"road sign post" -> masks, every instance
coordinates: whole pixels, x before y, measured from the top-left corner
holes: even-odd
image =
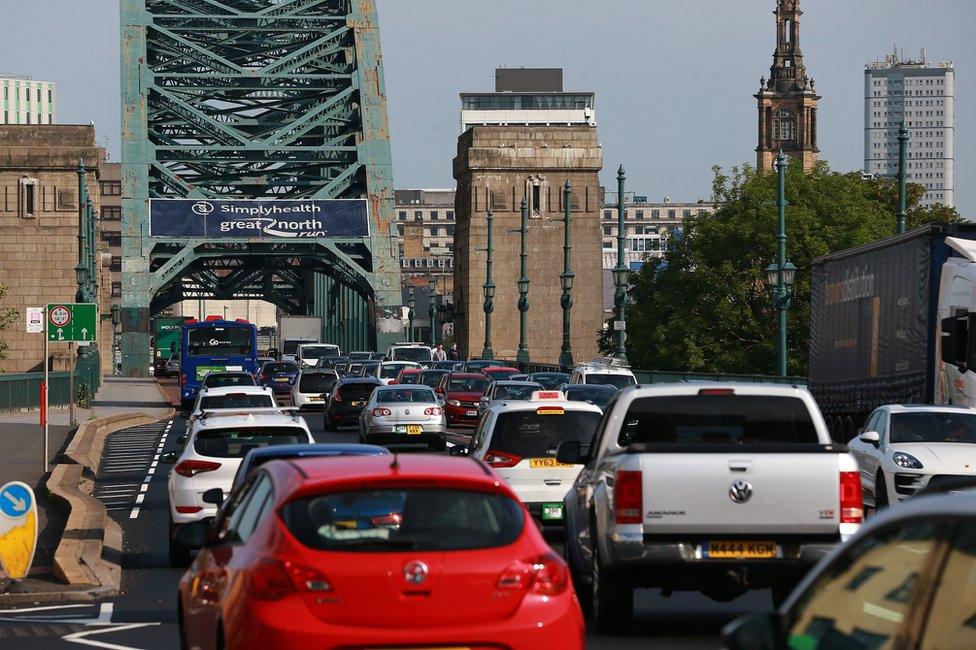
[[[0,487],[0,564],[9,578],[16,582],[22,580],[28,575],[34,556],[38,535],[37,506],[34,492],[26,483],[14,481]]]
[[[97,340],[97,306],[93,303],[60,303],[48,305],[47,318],[47,340],[52,341],[90,343]]]

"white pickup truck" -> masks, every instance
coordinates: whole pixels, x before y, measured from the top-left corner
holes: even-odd
[[[858,464],[845,448],[831,442],[824,419],[810,393],[804,388],[787,385],[688,383],[623,389],[610,403],[589,447],[572,440],[559,445],[558,462],[586,465],[565,498],[566,555],[580,599],[602,632],[625,630],[632,618],[634,588],[659,588],[667,595],[674,590],[697,590],[719,601],[732,600],[750,589],[773,588],[774,599],[784,598],[809,568],[837,544],[853,535],[864,519]]]

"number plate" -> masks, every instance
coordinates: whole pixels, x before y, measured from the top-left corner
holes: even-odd
[[[355,401],[353,402],[351,402],[351,406],[354,407],[361,407],[363,404],[362,400],[357,402]]]
[[[559,503],[547,503],[542,505],[541,515],[542,521],[557,520],[563,520],[563,504]]]
[[[703,549],[703,555],[708,558],[717,559],[768,559],[777,557],[778,551],[776,543],[769,541],[710,541]]]
[[[530,468],[570,468],[572,465],[561,463],[554,458],[533,458],[529,460]]]
[[[470,410],[466,411],[466,416],[470,417],[474,417],[478,415],[477,411],[475,410]]]
[[[274,381],[279,382],[287,382],[288,380],[288,378],[275,378]]]
[[[423,429],[421,425],[407,425],[406,430],[407,435],[418,435],[422,434]]]

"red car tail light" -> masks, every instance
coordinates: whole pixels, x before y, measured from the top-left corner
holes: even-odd
[[[840,523],[863,523],[863,497],[861,480],[858,471],[841,471],[840,476]]]
[[[424,410],[424,414],[429,416],[433,415],[434,416],[439,416],[443,414],[443,410],[439,407],[430,407]]]
[[[517,562],[509,567],[500,577],[496,587],[500,589],[526,589],[534,595],[547,596],[555,596],[561,594],[567,589],[569,582],[568,569],[563,561],[553,552],[524,562]]]
[[[260,600],[279,600],[293,593],[315,593],[332,591],[332,587],[324,575],[317,570],[288,561],[282,561],[275,559],[266,559],[259,562],[247,572],[248,589],[251,595]]]
[[[204,508],[197,506],[176,506],[175,509],[177,513],[184,514],[192,514],[200,512]]]
[[[522,459],[521,457],[508,453],[489,449],[486,453],[484,461],[492,467],[501,468],[508,468],[513,467],[519,463]]]
[[[390,409],[381,407],[377,407],[372,410],[371,414],[375,417],[382,417],[391,416],[392,413]]]
[[[403,517],[401,513],[388,513],[390,514],[375,516],[370,519],[373,526],[378,527],[384,526],[387,527],[398,527],[402,522]]]
[[[192,477],[198,474],[216,470],[221,467],[221,463],[209,461],[193,460],[186,460],[177,464],[174,470],[179,474],[186,477]]]
[[[642,513],[643,509],[642,502],[642,473],[638,471],[618,471],[615,476],[614,505],[615,520],[617,524],[637,524],[642,523]]]

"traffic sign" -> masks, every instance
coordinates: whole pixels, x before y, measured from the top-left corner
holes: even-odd
[[[27,484],[20,482],[10,482],[0,488],[0,564],[10,579],[19,580],[26,577],[32,564],[38,536],[37,507],[33,491]]]
[[[44,308],[26,308],[26,315],[27,325],[26,329],[27,333],[42,333],[44,330]]]
[[[90,342],[96,340],[97,334],[97,306],[93,303],[62,303],[62,304],[48,304],[47,338],[51,341],[78,342]]]

